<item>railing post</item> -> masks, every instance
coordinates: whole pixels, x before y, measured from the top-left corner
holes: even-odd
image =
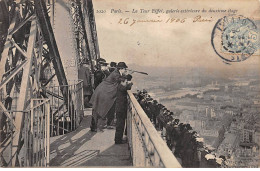
[[[34,108],[36,109],[32,109],[36,112],[36,124],[37,128],[36,133],[36,166],[39,166],[39,116],[38,107]],[[38,101],[35,101],[36,102],[36,106]],[[34,100],[33,103],[34,104]]]
[[[11,129],[10,127],[11,133],[11,166],[13,166],[13,157],[17,156],[15,155],[13,155],[13,128],[14,130],[13,121],[13,112],[11,112]]]
[[[27,111],[24,115],[24,120],[25,118],[24,123],[24,142],[25,148],[24,163],[25,168],[27,165],[27,158],[28,154],[27,156],[28,150],[28,135],[27,137],[28,133],[28,114]]]
[[[48,103],[46,105],[47,123],[46,128],[47,126],[47,133],[46,131],[47,136],[46,134],[47,140],[47,147],[46,152],[47,150],[46,159],[46,167],[49,167],[50,155],[50,104],[48,100]]]
[[[31,141],[32,139],[31,144],[32,142],[31,147],[31,156],[30,154],[31,158],[31,166],[34,166],[34,141],[35,143],[34,134],[34,119],[33,104],[31,100],[31,111],[30,109],[31,117],[31,125],[30,123],[31,127],[31,133],[32,137]]]

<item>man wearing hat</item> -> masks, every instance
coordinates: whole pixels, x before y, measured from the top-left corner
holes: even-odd
[[[91,131],[96,131],[97,127],[98,119],[103,119],[100,121],[103,121],[101,125],[102,125],[107,116],[107,114],[111,112],[115,114],[115,104],[117,89],[118,85],[120,82],[120,77],[124,75],[126,75],[127,70],[126,72],[127,65],[123,62],[119,62],[116,69],[105,79],[98,85],[96,89],[91,98],[90,102],[92,105],[92,120]]]
[[[95,61],[97,61],[97,65],[100,70],[101,68],[100,64],[101,66],[102,64],[107,62],[106,61],[106,60],[102,58],[100,58]]]
[[[105,77],[106,79],[106,76],[104,72],[103,73],[104,68],[107,68],[107,64],[105,59],[101,58],[97,59],[96,71],[95,69],[94,73],[94,88],[95,90],[97,86],[102,82]]]
[[[157,104],[154,102],[157,100],[152,100],[151,106],[150,107],[152,115],[152,120],[154,124],[155,126],[156,124],[156,112]]]
[[[105,75],[102,71],[102,70],[97,67],[97,68],[94,72],[94,87],[95,85],[94,89],[98,88],[97,87],[102,81],[105,77]]]
[[[112,62],[110,63],[109,72],[112,73],[116,68],[117,63],[116,62]]]
[[[91,81],[91,77],[90,73],[89,64],[87,60],[83,60],[85,61],[82,61],[80,67],[78,71],[78,75],[79,79],[83,80],[83,86],[84,102],[84,106],[85,108],[90,107],[92,106],[89,103],[90,98],[93,92],[92,91]]]
[[[106,79],[110,74],[110,73],[108,69],[108,65],[107,67],[108,63],[101,63],[101,70],[104,74]],[[103,79],[104,79],[104,78],[103,77]]]

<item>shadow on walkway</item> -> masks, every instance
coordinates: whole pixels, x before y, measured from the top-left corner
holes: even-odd
[[[91,120],[91,116],[85,116],[78,129],[77,130],[61,136],[51,138],[51,146],[50,155],[51,159],[50,164],[51,167],[92,167],[117,166],[121,167],[125,166],[132,166],[130,156],[130,152],[128,149],[128,144],[121,144],[115,145],[114,142],[115,129],[109,130],[105,129],[104,132],[91,132],[89,127]]]
[[[128,144],[114,144],[109,148],[96,156],[85,162],[81,163],[81,166],[93,166],[95,167],[100,166],[101,162],[102,164],[102,166],[120,166],[124,167],[129,166],[127,167],[132,166],[130,155],[130,151],[128,149]]]
[[[73,156],[74,156],[76,151],[88,141],[97,133],[93,132],[92,132],[88,129],[90,120],[90,116],[85,116],[81,123],[81,124],[76,131],[63,135],[55,140],[56,137],[53,137],[54,141],[55,142],[51,142],[50,149],[51,160],[50,161],[50,166],[59,166],[63,165],[63,163],[69,159]],[[85,152],[83,151],[79,153],[77,153],[77,155],[81,155]],[[90,157],[93,152],[93,150],[89,153]],[[93,153],[99,153],[98,149]]]

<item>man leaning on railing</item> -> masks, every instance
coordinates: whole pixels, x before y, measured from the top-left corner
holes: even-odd
[[[122,140],[125,126],[125,124],[127,116],[127,90],[130,90],[133,84],[131,81],[132,77],[131,75],[126,75],[128,76],[122,76],[120,79],[121,81],[119,85],[118,85],[116,97],[116,120],[117,118],[116,127],[115,140],[115,144],[119,144],[126,143],[126,142]]]

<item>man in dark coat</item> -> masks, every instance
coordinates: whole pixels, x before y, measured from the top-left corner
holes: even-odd
[[[88,62],[87,61],[83,61],[81,64],[81,65],[78,71],[78,78],[81,80],[83,80],[83,86],[84,102],[84,106],[85,108],[90,107],[91,107],[89,103],[89,101],[93,92],[92,90],[91,81],[91,76]]]
[[[105,120],[109,111],[113,106],[115,102],[116,98],[117,88],[120,81],[121,80],[119,78],[123,75],[125,75],[127,71],[126,72],[127,65],[123,62],[119,62],[117,68],[103,81],[99,85],[94,92],[91,98],[90,102],[92,105],[92,112],[93,120],[91,128],[92,131],[96,131],[97,121],[98,118],[103,118],[101,119]]]
[[[102,81],[105,77],[105,75],[102,71],[101,69],[97,69],[96,71],[95,69],[94,76],[94,82],[95,88],[94,86],[95,90],[97,87]]]
[[[111,74],[109,70],[108,69],[107,65],[109,64],[107,63],[101,63],[101,71],[105,74],[105,78],[106,78]]]
[[[158,109],[158,102],[155,100],[153,100],[153,104],[152,115],[153,122],[156,127],[156,120]]]
[[[132,85],[132,83],[130,84],[127,83],[127,79],[126,76],[122,76],[124,77],[121,77],[121,82],[118,86],[116,97],[117,97],[116,102],[116,116],[117,120],[116,127],[115,140],[115,144],[120,144],[124,143],[122,140],[125,126],[125,122],[127,115],[127,90],[130,90]]]
[[[105,59],[101,58],[97,59],[97,65],[95,66],[94,77],[94,89],[98,88],[97,87],[103,80],[106,76],[104,72],[101,70],[103,69],[101,69],[104,64],[107,64]]]

